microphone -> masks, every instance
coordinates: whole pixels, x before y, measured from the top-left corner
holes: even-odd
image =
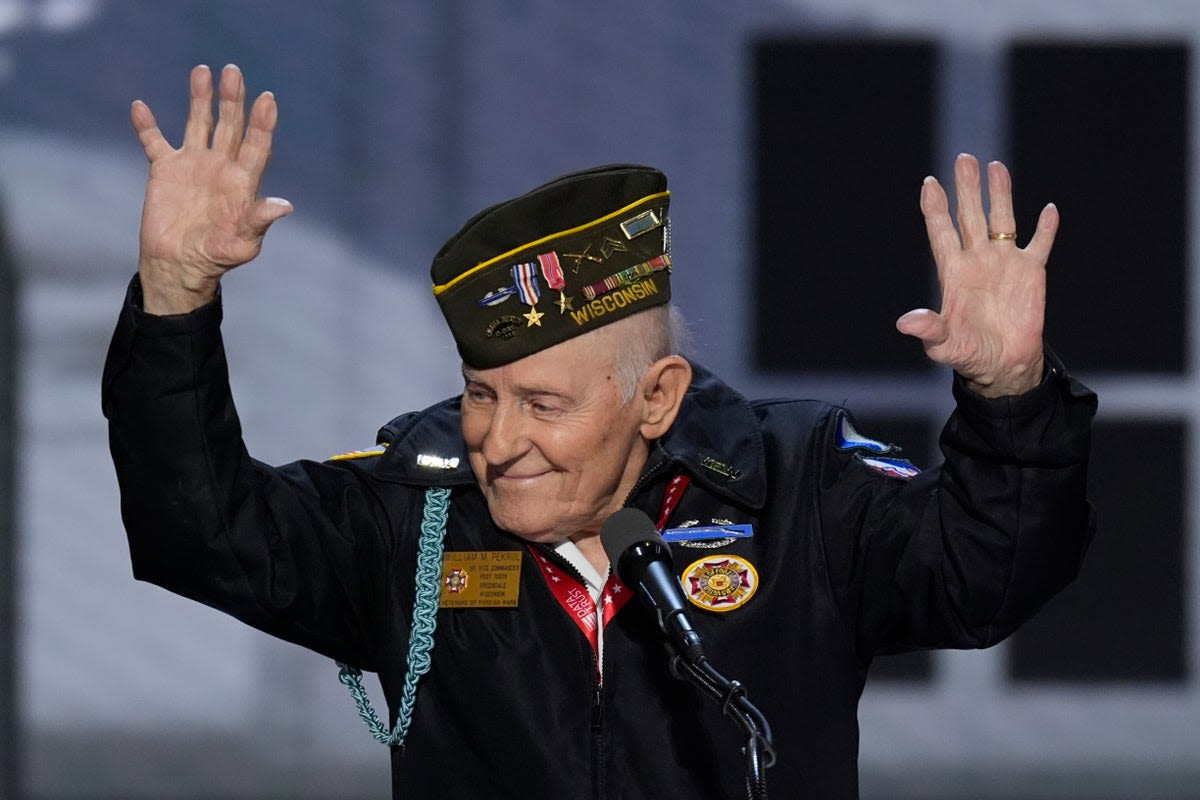
[[[612,514],[602,525],[600,533],[601,543],[618,576],[625,585],[635,590],[645,604],[655,613],[658,625],[678,654],[689,664],[698,665],[705,660],[699,635],[692,626],[687,614],[683,592],[673,572],[670,549],[646,513],[634,508],[623,508]]]

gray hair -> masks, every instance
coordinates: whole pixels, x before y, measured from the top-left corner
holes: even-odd
[[[691,335],[683,315],[674,304],[669,303],[642,311],[608,327],[613,329],[610,333],[614,335],[619,332],[623,340],[622,346],[618,348],[614,368],[621,391],[623,405],[632,399],[645,372],[654,362],[669,355],[688,355],[691,348]]]
[[[615,340],[612,350],[615,354],[613,368],[621,393],[622,407],[632,399],[645,372],[654,362],[669,355],[689,356],[691,349],[691,333],[682,314],[673,303],[650,308],[584,334],[598,344],[604,336]],[[463,362],[461,368],[466,379],[479,370]]]

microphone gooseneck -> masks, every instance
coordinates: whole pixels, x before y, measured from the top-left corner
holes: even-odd
[[[612,514],[601,527],[600,537],[602,545],[617,575],[626,586],[634,590],[655,616],[659,627],[665,636],[671,656],[670,669],[675,677],[687,681],[720,706],[723,714],[735,722],[748,737],[744,749],[748,798],[752,800],[766,800],[765,769],[775,762],[771,729],[762,712],[749,702],[744,686],[723,676],[706,661],[700,638],[686,612],[686,599],[673,570],[670,549],[648,516],[638,509],[624,508]]]

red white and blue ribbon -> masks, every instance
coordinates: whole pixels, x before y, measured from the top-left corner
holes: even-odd
[[[535,261],[521,264],[514,265],[512,269],[515,284],[519,298],[525,305],[534,306],[540,297],[540,288],[537,277],[538,265]]]

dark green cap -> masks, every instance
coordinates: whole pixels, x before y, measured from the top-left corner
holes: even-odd
[[[476,368],[498,367],[647,308],[667,303],[670,298],[669,194],[665,174],[652,168],[635,165],[608,165],[565,175],[516,198],[494,205],[471,218],[437,253],[431,267],[432,288],[465,363]]]

